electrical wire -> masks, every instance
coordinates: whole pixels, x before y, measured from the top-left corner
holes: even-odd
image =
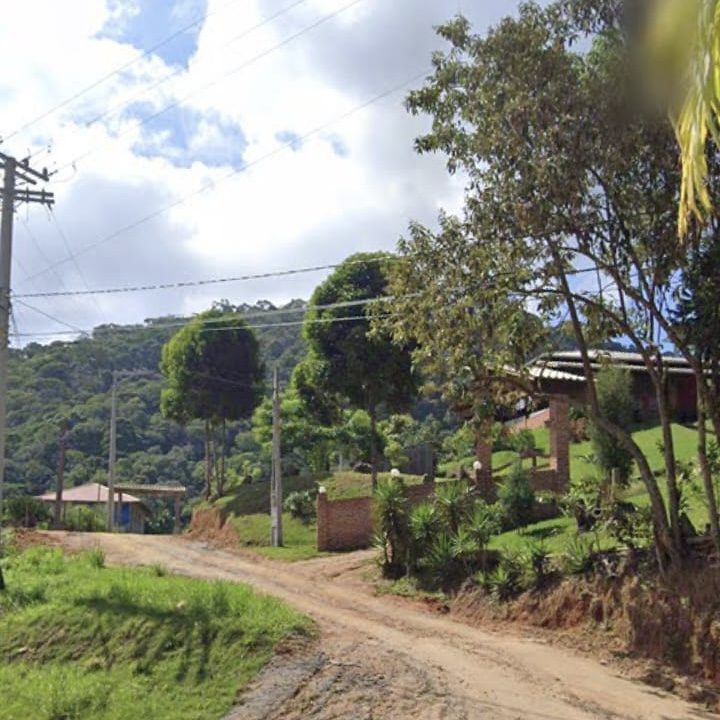
[[[103,84],[108,80],[121,73],[144,59],[149,57],[158,50],[189,30],[202,24],[210,17],[226,10],[233,5],[237,4],[240,0],[232,0],[219,8],[209,11],[167,36],[147,50],[137,55],[131,60],[116,68],[57,104],[0,138],[0,143],[5,142],[32,127],[42,120],[52,115]]]
[[[429,71],[427,67],[421,72],[395,86],[391,87],[332,119],[316,127],[299,137],[282,144],[265,154],[255,159],[229,171],[224,175],[136,220],[101,238],[76,250],[71,256],[57,262],[52,266],[30,276],[27,280],[32,280],[104,244],[113,240],[170,211],[187,203],[187,202],[222,183],[273,157],[286,149],[291,149],[298,142],[303,142],[389,96],[398,92],[422,77]]]
[[[220,284],[284,277],[336,269],[341,265],[351,265],[368,264],[373,262],[397,260],[397,256],[387,255],[381,255],[376,258],[312,266],[237,276],[218,278],[183,281],[135,286],[117,287],[94,289],[53,291],[12,294],[13,297],[22,298],[49,298],[73,296],[120,294],[198,287]]]
[[[112,141],[119,139],[155,120],[170,111],[182,105],[191,99],[211,88],[216,86],[236,74],[326,23],[365,0],[352,0],[350,3],[310,24],[267,49],[229,70],[205,84],[200,86],[157,111],[132,123],[113,137]],[[69,167],[73,167],[96,152],[98,148],[107,144],[109,140],[82,153],[58,168],[53,172],[60,172]]]

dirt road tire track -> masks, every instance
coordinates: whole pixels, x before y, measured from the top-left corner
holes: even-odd
[[[477,720],[597,720],[690,720],[714,716],[675,697],[618,676],[598,662],[537,641],[482,631],[391,598],[373,596],[357,582],[348,581],[347,569],[368,559],[365,553],[290,564],[247,558],[174,537],[65,534],[62,542],[72,549],[100,545],[110,564],[161,564],[172,572],[202,578],[242,582],[281,599],[317,620],[321,629],[320,647],[310,649],[305,657],[277,658],[276,662],[291,663],[282,669],[271,665],[248,692],[242,706],[231,716],[233,720],[316,718],[320,720],[348,719]],[[296,688],[281,688],[276,678],[296,672]]]

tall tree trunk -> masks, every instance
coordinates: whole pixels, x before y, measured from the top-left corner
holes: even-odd
[[[720,526],[715,489],[707,455],[707,445],[706,412],[704,402],[699,391],[698,393],[697,405],[698,423],[698,460],[703,481],[708,510],[711,537],[717,553],[720,555]],[[698,382],[702,381],[698,377]]]
[[[376,409],[374,405],[369,408],[371,430],[370,447],[370,458],[372,478],[372,486],[373,494],[377,487],[377,445],[376,438],[377,424]]]
[[[210,437],[210,422],[206,418],[205,425],[205,499],[209,501],[211,494],[211,488],[212,470],[211,466]]]
[[[658,385],[656,395],[658,403],[658,410],[663,440],[663,450],[668,492],[668,506],[671,532],[676,546],[681,551],[684,544],[682,534],[680,519],[680,494],[677,483],[677,472],[675,456],[667,385],[668,381],[667,371],[661,366],[662,361],[660,353],[658,353],[658,361],[660,365],[660,381]]]

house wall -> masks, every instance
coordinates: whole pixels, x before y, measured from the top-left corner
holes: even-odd
[[[369,497],[335,500],[329,500],[326,493],[319,493],[317,499],[317,544],[320,551],[357,549],[371,545],[374,533],[373,512],[373,499]],[[410,507],[414,506],[428,499],[434,493],[435,485],[433,482],[406,487],[406,494]]]

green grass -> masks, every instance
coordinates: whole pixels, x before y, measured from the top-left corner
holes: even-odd
[[[270,516],[266,514],[259,514],[236,516],[231,517],[229,521],[237,531],[243,545],[251,547],[257,552],[270,558],[291,561],[303,560],[324,555],[317,550],[316,539],[316,523],[305,525],[287,513],[283,513],[283,533],[284,547],[276,548],[270,546]]]
[[[562,517],[534,524],[520,530],[509,531],[493,538],[489,547],[496,549],[521,550],[530,539],[543,540],[551,553],[561,552],[571,538],[577,536],[575,518]],[[661,427],[639,429],[633,433],[633,437],[645,454],[653,471],[659,474],[663,471],[664,463],[661,448]],[[587,458],[592,452],[591,442],[584,442],[570,445],[571,477],[576,480],[597,475],[598,469]],[[676,459],[682,461],[692,461],[696,455],[697,434],[694,428],[673,423],[672,429]],[[688,514],[695,527],[701,529],[707,521],[707,511],[700,498],[692,496],[689,500]],[[626,500],[638,506],[648,506],[649,499],[640,480],[635,478],[625,496]],[[588,533],[587,539],[599,543],[600,548],[605,549],[615,546],[612,538],[605,533]],[[534,432],[543,434],[538,438],[538,445],[545,442],[549,445],[549,437],[546,430]],[[664,493],[663,482],[661,477],[658,481]]]
[[[134,720],[138,718],[204,720],[224,717],[236,702],[238,694],[269,661],[277,644],[292,635],[310,636],[314,631],[311,622],[275,599],[257,594],[246,586],[208,582],[166,575],[153,568],[138,569],[104,568],[102,554],[94,553],[67,558],[58,551],[37,547],[6,560],[7,591],[0,594],[0,719],[6,720]]]
[[[330,476],[323,478],[320,482],[326,489],[329,500],[348,499],[363,497],[370,497],[372,493],[372,480],[371,475],[348,471],[334,473]],[[421,484],[423,480],[422,476],[404,474],[401,479],[408,486]],[[378,480],[382,482],[390,478],[390,473],[378,473]]]
[[[243,484],[233,489],[227,496],[215,501],[212,505],[237,516],[269,513],[270,501],[270,483],[265,481],[248,484]],[[283,478],[283,491],[285,496],[295,491],[314,490],[316,486],[316,479],[311,476],[297,476]]]

